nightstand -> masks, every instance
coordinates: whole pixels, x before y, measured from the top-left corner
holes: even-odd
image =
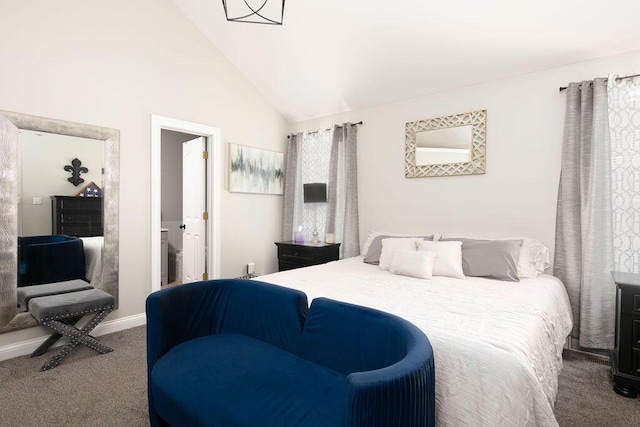
[[[617,287],[616,304],[616,320],[615,347],[611,356],[611,369],[615,392],[626,397],[635,398],[640,387],[640,274],[611,272]]]
[[[316,243],[309,242],[299,243],[292,241],[284,241],[282,242],[276,242],[279,265],[279,271],[287,270],[321,264],[339,259],[339,251],[340,243],[326,243],[322,242]]]

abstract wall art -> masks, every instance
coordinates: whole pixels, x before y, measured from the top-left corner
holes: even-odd
[[[284,155],[282,153],[235,144],[229,144],[229,192],[235,192],[248,193],[271,194],[282,195],[284,188]]]

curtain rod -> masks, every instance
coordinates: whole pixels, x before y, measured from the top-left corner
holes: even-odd
[[[359,125],[363,124],[363,121],[358,121],[360,122],[352,123],[351,126],[353,126]],[[310,132],[306,132],[309,134],[317,133],[319,131],[312,131]],[[333,128],[327,128],[323,130],[329,131]],[[290,135],[287,135],[287,138],[290,138]],[[341,127],[343,126],[339,126],[337,127]]]
[[[631,75],[619,77],[616,78],[616,81],[632,78],[640,76],[640,74],[633,74],[635,75]],[[567,89],[567,87],[560,87],[559,90],[561,92]],[[605,81],[607,81],[607,78],[605,78]]]

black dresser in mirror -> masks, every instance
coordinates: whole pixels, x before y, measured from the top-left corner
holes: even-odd
[[[52,234],[61,234],[79,237],[103,236],[103,197],[97,197],[49,196],[52,200]]]

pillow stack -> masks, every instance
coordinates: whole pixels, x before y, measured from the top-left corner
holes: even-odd
[[[463,241],[463,264],[465,260],[468,264],[464,273],[469,276],[494,278],[498,280],[517,281],[523,278],[534,278],[543,273],[550,265],[549,249],[541,242],[530,238],[500,239],[476,239],[453,237],[442,237],[439,241]]]
[[[379,268],[382,270],[389,270],[396,251],[411,251],[415,252],[418,244],[423,239],[419,238],[385,238],[381,240],[381,252],[379,260]]]
[[[417,251],[418,244],[425,241],[421,238],[383,238],[381,241],[381,252],[379,266],[380,270],[386,270],[393,274],[397,274],[425,279],[430,279],[433,274],[433,268],[437,258],[437,254],[433,252]]]
[[[374,265],[379,265],[382,249],[382,240],[392,238],[412,238],[424,240],[433,240],[434,236],[433,235],[425,236],[404,236],[392,233],[378,232],[372,232],[369,236],[363,247],[362,252],[364,255],[362,260],[366,263]]]
[[[528,238],[508,239],[478,239],[451,237],[444,237],[435,242],[432,236],[400,236],[389,233],[371,233],[363,248],[363,260],[393,274],[428,279],[435,275],[462,279],[466,277],[482,277],[496,280],[517,282],[522,278],[535,278],[549,266],[549,252],[545,245],[537,240]]]
[[[465,275],[462,266],[462,243],[453,241],[445,242],[431,242],[423,241],[418,244],[417,249],[419,251],[433,252],[437,254],[437,260],[434,266],[433,275],[438,276],[452,277],[457,278],[464,279]]]
[[[432,278],[434,265],[437,259],[437,254],[433,252],[410,250],[395,250],[389,270],[391,274],[401,275],[424,279],[428,279]]]
[[[517,266],[522,240],[480,240],[461,238],[442,238],[441,241],[452,241],[461,242],[462,246],[462,267],[465,275],[472,277],[483,277],[505,281],[519,281]]]
[[[464,278],[462,266],[462,242],[435,242],[418,238],[382,238],[381,243],[381,252],[379,266],[380,270],[387,270],[394,274],[400,274],[408,276],[429,279],[434,275],[460,278]]]

